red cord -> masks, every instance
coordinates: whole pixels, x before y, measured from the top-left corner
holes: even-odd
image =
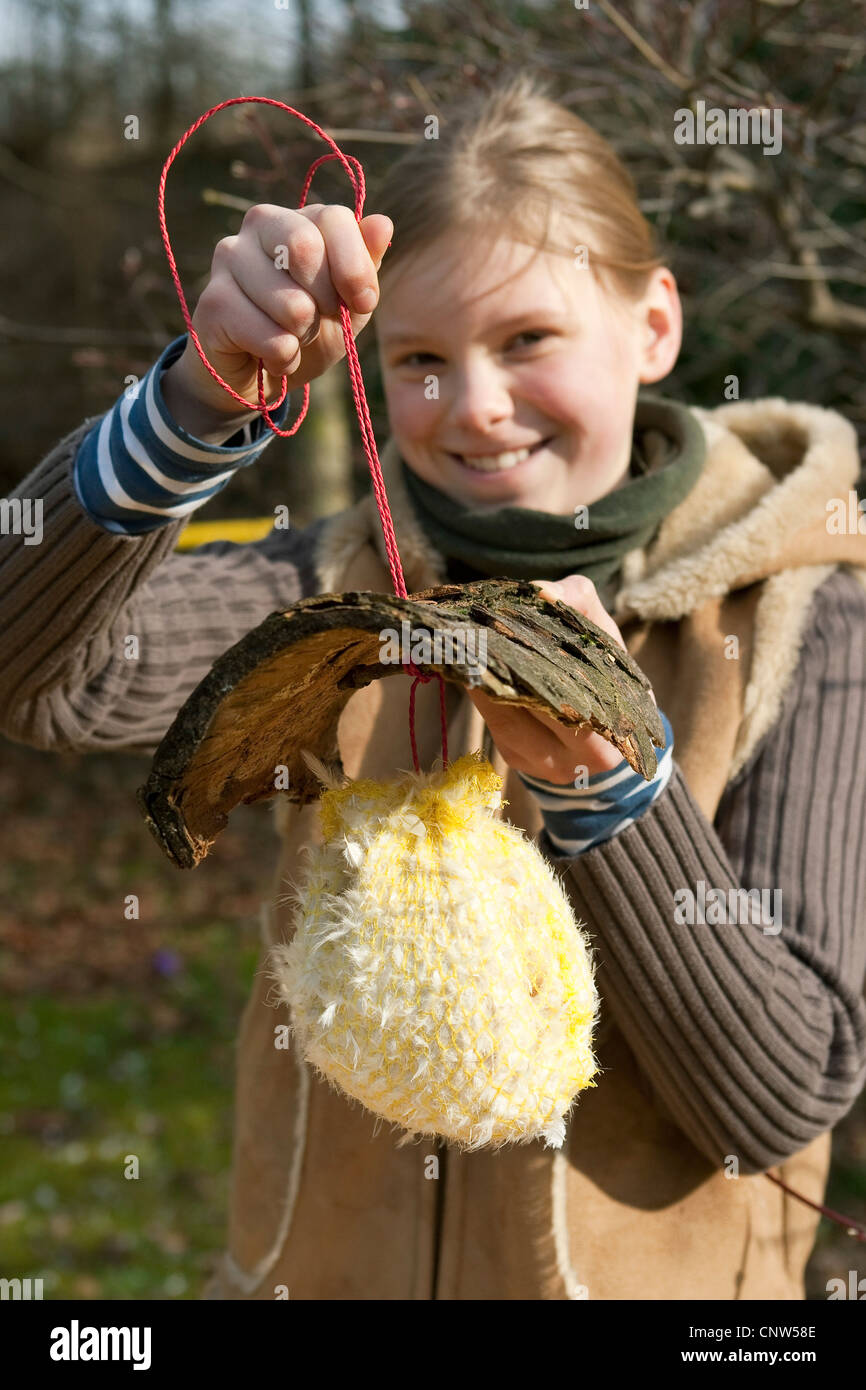
[[[306,415],[309,403],[309,383],[305,383],[302,409],[292,429],[282,431],[271,419],[269,411],[278,408],[286,398],[287,376],[281,378],[281,395],[277,402],[268,408],[265,398],[263,381],[264,363],[259,359],[257,371],[257,403],[248,402],[223,380],[208,361],[193,326],[167,231],[164,204],[167,174],[175,158],[188,139],[215,113],[233,105],[251,102],[274,106],[300,119],[330,145],[332,152],[316,159],[308,170],[298,206],[303,208],[316,169],[327,160],[339,159],[350,178],[355,192],[355,215],[358,222],[362,219],[366,188],[362,166],[354,156],[345,156],[331,138],[312,120],[293,108],[275,99],[260,97],[236,97],[217,104],[204,113],[182,136],[170,153],[163,168],[158,187],[158,207],[159,223],[169,265],[188,333],[204,366],[215,381],[245,407],[259,410],[273,433],[288,438],[295,434]],[[367,460],[383,532],[386,553],[395,593],[400,598],[408,597],[357,353],[352,332],[350,313],[345,303],[340,300],[340,317],[344,335],[348,366],[365,455]],[[407,673],[414,676],[409,702],[409,733],[415,772],[420,771],[416,745],[414,696],[417,684],[433,680],[433,675],[425,674],[410,661],[404,664]],[[435,672],[440,684],[440,710],[443,768],[448,765],[444,678]]]
[[[792,1188],[777,1176],[767,1171],[764,1175],[784,1190],[828,1219],[845,1228],[847,1234],[862,1243],[866,1243],[866,1226],[845,1216],[831,1208],[813,1201]]]

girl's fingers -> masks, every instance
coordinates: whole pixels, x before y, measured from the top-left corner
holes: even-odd
[[[316,223],[317,210],[326,210],[320,205],[298,210],[267,204],[256,204],[247,211],[238,237],[239,249],[238,259],[255,264],[260,252],[279,274],[310,295],[321,314],[336,318],[339,312],[338,292],[331,279],[327,252],[323,236]],[[367,254],[359,235],[362,250]]]
[[[361,314],[371,313],[378,299],[376,266],[351,208],[337,204],[315,204],[298,210],[257,203],[246,213],[241,235],[252,234],[268,257],[289,274],[294,282],[312,295],[321,313],[331,317],[338,316],[341,299],[352,310]],[[378,216],[371,218],[370,234],[381,239],[389,220]],[[281,261],[277,259],[282,247]]]
[[[539,587],[542,594],[565,603],[588,618],[617,641],[619,645],[625,647],[620,630],[599,599],[595,584],[584,575],[576,574],[567,576],[560,581],[538,580],[531,581]]]
[[[362,218],[358,225],[377,271],[377,273],[394,235],[394,224],[390,218],[382,214],[368,214]]]
[[[376,263],[367,245],[364,234],[351,209],[339,204],[315,205],[308,214],[323,238],[331,283],[350,310],[362,315],[371,313],[378,303],[379,293]],[[384,233],[391,220],[379,215],[361,220],[376,249],[382,241],[380,260],[387,246],[388,236]]]
[[[225,378],[231,377],[231,359],[248,355],[254,359],[262,358],[265,371],[279,380],[283,375],[290,376],[299,364],[299,339],[258,307],[231,277],[221,276],[211,281],[196,311],[202,333],[209,340],[211,365]],[[231,324],[230,336],[225,327]]]
[[[578,750],[574,746],[578,732],[561,724],[550,716],[518,706],[512,706],[494,701],[480,692],[470,689],[468,693],[488,725],[496,745],[505,761],[515,769],[553,781],[570,781],[574,775],[573,768]]]
[[[283,331],[291,334],[302,344],[311,342],[319,332],[320,316],[316,301],[308,291],[300,287],[266,255],[249,256],[239,253],[235,237],[235,247],[214,260],[221,270],[224,261],[225,269],[249,301],[277,324],[282,325]]]
[[[566,603],[580,612],[613,638],[624,650],[628,650],[618,627],[599,599],[595,586],[585,575],[571,575],[560,581],[553,582],[541,580],[531,581],[539,587],[542,594],[559,600]],[[650,687],[649,694],[658,708],[654,691]]]

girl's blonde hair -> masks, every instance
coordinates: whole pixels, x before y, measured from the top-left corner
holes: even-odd
[[[475,91],[448,108],[435,139],[423,139],[392,166],[369,200],[367,210],[388,215],[395,225],[394,237],[379,274],[383,285],[401,263],[447,232],[466,232],[475,246],[506,238],[575,259],[577,246],[585,246],[587,262],[594,272],[607,271],[621,295],[634,300],[643,294],[651,271],[664,263],[657,252],[653,231],[639,208],[634,182],[607,140],[552,96],[547,81],[536,75],[523,72],[499,79],[489,91]],[[561,227],[573,238],[571,245],[555,238]]]

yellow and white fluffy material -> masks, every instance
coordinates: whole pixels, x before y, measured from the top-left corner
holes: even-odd
[[[598,1070],[591,1043],[599,1006],[590,949],[552,867],[522,831],[497,817],[503,781],[479,751],[462,756],[443,772],[408,774],[396,781],[357,780],[341,786],[332,777],[319,805],[324,843],[311,849],[301,882],[292,884],[297,926],[293,940],[272,950],[273,976],[305,1059],[337,1087],[406,1132],[399,1144],[421,1135],[442,1135],[466,1150],[543,1138],[548,1147],[561,1148],[573,1100]]]

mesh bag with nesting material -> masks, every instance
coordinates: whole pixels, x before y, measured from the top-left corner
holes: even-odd
[[[293,1031],[303,1055],[332,1085],[406,1132],[399,1143],[424,1135],[444,1136],[466,1150],[543,1138],[548,1147],[561,1148],[572,1103],[598,1070],[591,1043],[599,1007],[590,948],[552,867],[523,832],[500,817],[502,779],[479,751],[462,756],[446,769],[385,782],[363,779],[341,785],[318,764],[317,771],[329,787],[320,798],[323,844],[311,847],[299,882],[291,884],[296,926],[292,942],[274,947],[270,958],[278,995],[290,1008]]]

